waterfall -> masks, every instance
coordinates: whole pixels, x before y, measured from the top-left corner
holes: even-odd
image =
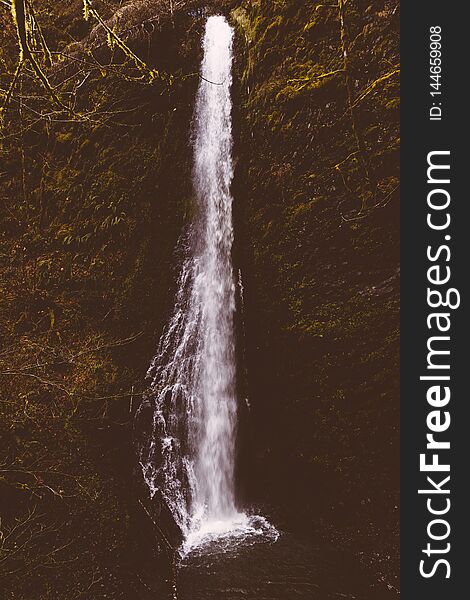
[[[234,320],[236,284],[231,257],[233,240],[231,181],[233,177],[231,103],[233,31],[223,16],[212,16],[207,19],[203,48],[202,70],[194,114],[193,146],[194,150],[193,183],[197,211],[186,240],[185,255],[175,301],[175,308],[147,374],[151,382],[149,396],[152,409],[152,424],[140,448],[140,461],[144,477],[152,495],[160,493],[185,537],[188,548],[211,536],[260,534],[267,531],[273,540],[278,532],[261,517],[248,517],[236,508],[234,477],[237,410]]]
[[[202,76],[196,103],[196,121],[194,187],[201,215],[199,252],[194,290],[201,315],[200,322],[201,352],[197,388],[198,399],[195,438],[197,442],[195,461],[198,503],[206,508],[208,516],[212,518],[226,518],[235,512],[234,480],[235,429],[237,406],[235,391],[235,359],[234,336],[235,285],[231,254],[233,239],[231,183],[233,176],[231,106],[232,29],[222,16],[208,18],[204,43],[204,57],[202,67]]]
[[[235,343],[234,339],[235,283],[231,255],[233,238],[231,182],[233,176],[231,106],[232,29],[223,16],[213,16],[207,20],[204,41],[202,69],[194,116],[194,161],[193,176],[197,213],[189,238],[187,257],[183,266],[173,315],[148,372],[155,406],[151,441],[141,454],[141,462],[146,480],[152,492],[160,490],[184,533],[188,533],[196,522],[229,520],[237,514],[235,506],[234,471],[237,405],[235,389]]]

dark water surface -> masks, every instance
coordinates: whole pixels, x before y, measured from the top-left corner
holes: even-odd
[[[345,564],[344,558],[339,555],[324,553],[319,547],[297,539],[292,534],[282,534],[276,542],[259,540],[246,542],[234,540],[232,544],[215,541],[195,549],[181,561],[178,574],[178,600],[293,600],[297,599],[324,600],[344,598],[354,599],[375,598],[386,598],[389,594],[372,596],[365,585],[355,580],[358,574],[354,572],[354,566]]]

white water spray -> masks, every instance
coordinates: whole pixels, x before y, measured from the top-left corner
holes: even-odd
[[[197,442],[195,465],[198,486],[196,500],[200,507],[204,506],[208,517],[214,519],[224,519],[235,514],[234,482],[235,425],[236,419],[234,322],[235,306],[235,285],[231,255],[233,239],[231,183],[233,175],[232,157],[231,86],[232,44],[233,30],[221,16],[208,19],[204,43],[204,57],[202,67],[202,78],[196,104],[196,135],[194,152],[195,162],[195,190],[202,217],[200,225],[200,254],[198,258],[195,291],[200,302],[201,320],[200,373],[198,379],[198,396],[196,438]]]
[[[197,215],[190,234],[186,260],[183,265],[173,316],[160,342],[158,352],[148,371],[154,408],[151,433],[141,448],[141,463],[144,475],[152,494],[160,492],[185,536],[187,550],[203,539],[224,536],[233,531],[260,532],[267,524],[260,516],[256,522],[236,510],[234,476],[237,410],[234,326],[236,286],[231,258],[233,238],[231,182],[233,178],[231,100],[233,31],[223,16],[214,16],[207,19],[201,77],[195,108],[194,169],[194,190],[197,203]]]

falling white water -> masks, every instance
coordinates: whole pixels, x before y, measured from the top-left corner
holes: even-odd
[[[206,28],[202,74],[196,105],[196,124],[194,181],[197,198],[202,214],[200,245],[195,286],[201,309],[201,355],[198,394],[200,401],[197,406],[195,469],[197,484],[196,502],[205,509],[207,517],[213,519],[225,519],[235,514],[234,479],[235,431],[237,405],[235,391],[235,358],[234,335],[235,285],[231,255],[233,240],[231,182],[233,176],[231,106],[232,29],[223,17],[218,16],[208,19]]]
[[[225,536],[230,532],[243,530],[247,534],[265,529],[265,520],[258,516],[256,521],[237,510],[235,499],[234,471],[237,411],[234,324],[236,286],[231,257],[233,238],[231,182],[233,177],[231,103],[233,30],[223,16],[213,16],[207,19],[204,41],[202,69],[194,116],[194,166],[193,175],[197,212],[190,234],[176,298],[175,310],[148,372],[151,382],[151,397],[153,409],[153,423],[148,437],[142,445],[140,458],[144,476],[152,494],[160,493],[184,534],[187,549],[207,538]]]

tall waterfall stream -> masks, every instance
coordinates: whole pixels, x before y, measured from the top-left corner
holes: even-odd
[[[265,539],[277,539],[278,533],[263,517],[246,515],[236,507],[234,475],[237,413],[234,319],[236,304],[236,285],[232,261],[233,230],[231,184],[233,176],[231,102],[233,30],[223,16],[211,16],[206,23],[202,69],[194,116],[194,156],[193,179],[197,209],[179,282],[174,312],[160,342],[158,351],[148,370],[155,407],[151,435],[141,448],[141,463],[144,476],[152,494],[159,490],[172,513],[184,536],[183,555],[202,543],[221,538],[239,539],[254,536]]]
[[[237,283],[232,262],[233,229],[231,184],[233,176],[231,102],[233,30],[223,16],[211,16],[206,23],[201,74],[193,121],[193,182],[196,211],[188,234],[184,239],[184,253],[173,313],[159,343],[157,353],[148,370],[150,384],[146,411],[150,406],[151,423],[141,441],[140,462],[144,478],[152,497],[158,494],[170,511],[184,538],[179,551],[177,578],[173,583],[172,598],[182,600],[235,600],[241,598],[252,600],[327,600],[365,597],[360,583],[351,594],[351,576],[336,567],[338,560],[348,565],[348,557],[332,557],[314,542],[292,532],[279,533],[265,518],[237,506],[235,483],[237,420],[235,321],[237,284],[242,292],[240,275]]]

